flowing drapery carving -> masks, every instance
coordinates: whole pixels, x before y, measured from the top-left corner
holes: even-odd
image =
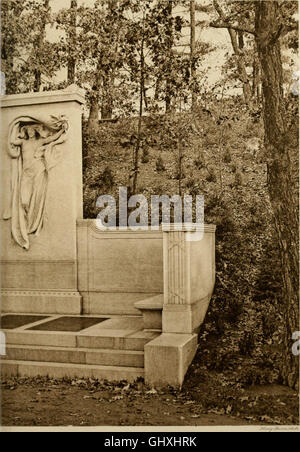
[[[35,118],[25,116],[17,118],[10,124],[8,138],[8,153],[11,159],[11,175],[10,192],[7,198],[8,202],[3,215],[6,220],[11,219],[11,225],[12,235],[16,243],[26,250],[30,248],[29,234],[38,235],[43,225],[49,173],[63,158],[62,149],[58,146],[66,140],[70,124],[64,116],[56,117],[52,116],[49,121],[42,121]]]

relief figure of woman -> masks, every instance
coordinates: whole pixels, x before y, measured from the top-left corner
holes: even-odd
[[[48,183],[49,171],[55,164],[55,154],[54,150],[56,146],[64,141],[68,126],[67,121],[61,121],[57,127],[59,130],[54,132],[42,124],[34,123],[22,124],[20,121],[12,131],[9,148],[9,153],[12,159],[12,195],[11,206],[12,232],[13,237],[17,243],[25,249],[29,250],[29,234],[38,234],[41,229],[43,224]]]

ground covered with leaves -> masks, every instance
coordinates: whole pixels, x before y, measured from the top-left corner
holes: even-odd
[[[141,381],[131,385],[125,382],[114,384],[106,381],[86,380],[53,380],[45,378],[17,378],[3,379],[1,383],[2,401],[2,414],[1,425],[6,426],[81,426],[200,426],[299,425],[298,410],[298,393],[278,385],[243,387],[229,385],[224,376],[213,373],[205,374],[195,361],[181,391],[170,388],[159,390],[149,388]]]

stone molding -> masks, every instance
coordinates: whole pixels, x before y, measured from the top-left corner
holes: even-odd
[[[173,224],[162,224],[161,228],[164,233],[173,232],[198,232],[211,233],[215,233],[216,231],[216,226],[211,224],[203,224],[205,225],[194,223],[187,223],[183,224],[179,223],[175,223]]]
[[[78,296],[80,292],[68,291],[64,291],[64,292],[49,290],[50,291],[30,290],[20,291],[5,289],[6,290],[1,290],[1,295],[25,296],[48,296],[63,297]]]
[[[96,219],[86,219],[82,220],[77,220],[77,228],[88,228],[94,232],[98,234],[113,234],[120,233],[143,234],[151,233],[158,234],[156,233],[179,232],[195,232],[216,233],[216,226],[211,224],[199,225],[201,224],[176,224],[166,225],[164,224],[160,225],[159,230],[152,230],[150,225],[148,230],[138,230],[134,231],[129,228],[128,229],[122,228],[118,228],[113,231],[103,231],[96,227]]]
[[[31,93],[12,95],[0,96],[1,108],[5,108],[23,106],[47,104],[70,102],[74,101],[81,105],[85,103],[85,99],[79,92],[74,89],[74,91],[68,91],[62,90],[49,92]]]
[[[56,264],[63,264],[70,265],[70,264],[74,265],[78,264],[76,260],[52,260],[48,259],[42,260],[21,260],[23,259],[16,260],[0,259],[0,265],[5,264],[30,264],[28,265],[37,264],[51,264],[49,265]]]
[[[156,231],[152,231],[150,228],[148,231],[142,230],[136,230],[136,231],[128,229],[120,228],[113,230],[103,231],[98,228],[97,229],[96,220],[90,219],[84,220],[77,220],[77,227],[81,229],[87,229],[95,234],[98,238],[102,239],[111,238],[117,238],[118,235],[126,236],[126,238],[135,238],[135,235],[140,236],[144,235],[149,239],[153,234],[153,238],[157,239],[160,234],[162,238],[162,230]]]

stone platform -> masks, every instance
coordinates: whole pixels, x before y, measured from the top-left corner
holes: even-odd
[[[65,316],[51,315],[47,316],[19,314],[6,314],[1,317],[1,326],[6,338],[6,353],[1,362],[1,372],[3,376],[48,376],[52,378],[89,378],[106,379],[112,381],[126,380],[132,382],[140,377],[144,378],[144,348],[146,344],[159,336],[161,331],[143,330],[143,321],[141,317],[126,316],[103,316],[99,317],[91,316]]]

